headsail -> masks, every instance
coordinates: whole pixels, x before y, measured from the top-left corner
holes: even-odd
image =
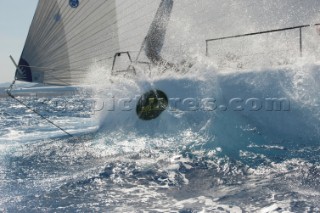
[[[172,9],[173,0],[157,0],[148,2],[139,0],[134,2],[121,0],[39,0],[35,15],[19,62],[19,68],[16,72],[16,80],[59,85],[78,84],[86,77],[88,67],[95,61],[105,61],[112,60],[115,53],[123,51],[130,51],[133,56],[137,55],[139,49],[150,28],[149,36],[148,49],[151,50],[157,48],[163,44],[164,37],[162,35],[159,41],[155,40],[156,34],[161,33],[168,21],[167,17]],[[154,21],[153,18],[158,8],[158,12]],[[142,14],[137,12],[142,10]],[[152,28],[150,27],[153,20]]]
[[[115,0],[81,0],[39,0],[35,15],[32,23],[29,32],[19,64],[20,69],[16,71],[16,80],[59,85],[79,84],[86,75],[86,68],[95,60],[105,60],[111,57],[113,53],[119,50],[119,44],[117,34],[117,22]]]

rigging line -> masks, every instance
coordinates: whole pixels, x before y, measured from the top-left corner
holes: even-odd
[[[30,107],[22,101],[18,99],[8,90],[7,93],[10,97],[18,102],[34,113],[54,126],[59,129],[67,135],[71,137],[75,137],[72,135],[62,128],[49,119],[44,116],[34,109]]]
[[[56,124],[48,118],[47,118],[40,113],[36,110],[26,104],[22,101],[15,97],[12,93],[13,86],[14,86],[17,80],[15,76],[14,80],[7,90],[7,93],[9,97],[10,97],[24,106],[28,109],[32,111],[34,113],[54,126],[59,129],[67,135],[73,138],[74,136],[65,130],[61,127]],[[11,59],[15,65],[17,65],[16,64],[13,59],[11,55],[10,57]],[[17,69],[20,69],[18,68],[20,67],[16,66]]]

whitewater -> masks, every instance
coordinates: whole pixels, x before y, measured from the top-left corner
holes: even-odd
[[[273,68],[236,71],[220,71],[210,59],[197,57],[191,66],[187,65],[177,71],[158,69],[148,70],[141,68],[136,76],[112,76],[106,66],[93,64],[87,83],[95,86],[79,88],[76,95],[53,97],[39,96],[21,97],[27,104],[40,112],[74,136],[71,138],[10,98],[2,98],[0,112],[0,146],[1,152],[0,170],[1,182],[0,209],[4,212],[273,212],[319,212],[320,186],[319,142],[320,134],[319,63],[301,58],[293,64]],[[140,95],[152,89],[164,91],[170,99],[168,108],[158,118],[151,121],[143,121],[137,117],[135,107]]]

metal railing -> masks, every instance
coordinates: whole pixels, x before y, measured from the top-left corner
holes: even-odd
[[[266,34],[276,32],[287,31],[292,30],[299,29],[299,46],[300,56],[304,55],[303,54],[303,38],[302,29],[305,28],[315,26],[320,26],[320,23],[316,24],[310,25],[303,25],[291,27],[276,29],[272,30],[262,31],[244,34],[240,34],[231,36],[222,37],[211,39],[207,39],[206,42],[206,56],[209,56],[209,43],[213,41],[225,40],[228,39],[244,37],[258,35],[262,34]]]

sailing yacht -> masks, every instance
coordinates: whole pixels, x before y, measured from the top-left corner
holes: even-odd
[[[138,101],[136,109],[140,122],[147,120],[168,119],[173,113],[163,114],[170,106],[170,99],[178,97],[183,100],[189,99],[184,106],[195,106],[189,98],[206,99],[215,96],[216,100],[225,101],[226,98],[259,96],[266,97],[272,94],[281,94],[274,88],[281,88],[284,73],[277,68],[275,72],[252,72],[248,74],[250,69],[259,70],[262,66],[270,68],[281,65],[287,65],[297,60],[301,55],[302,47],[310,52],[319,52],[311,40],[319,37],[301,38],[302,33],[308,30],[312,23],[317,23],[320,4],[319,0],[280,0],[262,1],[250,0],[227,0],[222,2],[217,0],[151,0],[39,0],[38,4],[16,72],[15,79],[21,81],[40,83],[48,85],[69,86],[86,84],[92,64],[109,65],[107,75],[137,75],[138,67],[145,67],[151,75],[155,70],[161,70],[160,73],[169,72],[176,73],[182,78],[171,78],[174,74],[149,81],[147,77],[138,79],[138,81],[147,81],[137,91],[142,96]],[[279,127],[280,121],[264,115],[258,119],[255,114],[247,114],[243,116],[253,118],[261,124],[267,123],[269,127],[296,134],[296,127]],[[191,122],[201,121],[204,127],[208,121],[205,115],[193,114]],[[201,71],[210,69],[211,65],[219,74],[208,81],[208,74]],[[181,112],[174,115],[177,121],[168,126],[168,129],[179,124],[179,119],[185,112]],[[255,80],[264,83],[265,88],[258,85],[252,86]],[[184,74],[189,70],[199,70],[189,76]],[[119,121],[119,114],[109,121]],[[222,104],[221,111],[226,111]],[[131,94],[130,88],[125,91]],[[228,75],[232,71],[234,75]]]
[[[173,0],[161,1],[158,7],[153,4],[144,4],[143,0],[135,4],[128,4],[127,2],[98,0],[90,1],[50,1],[40,0],[32,23],[22,55],[17,66],[15,80],[24,81],[49,85],[68,86],[84,84],[88,73],[88,68],[93,62],[113,65],[110,69],[113,75],[122,72],[136,72],[135,65],[140,63],[159,66],[166,66],[170,64],[161,57],[161,51],[164,44],[166,32],[173,6]],[[148,120],[158,117],[168,104],[168,100],[164,92],[155,90],[146,93],[148,97],[140,100],[139,117]],[[148,105],[149,97],[156,100],[157,104],[153,106],[158,108],[151,113],[152,108],[147,109],[144,105]],[[127,68],[119,70],[118,65],[120,60],[125,61],[121,66]],[[142,53],[147,57],[147,62],[140,61]],[[140,8],[145,8],[144,14],[136,13]],[[165,103],[158,103],[161,94],[161,99],[165,98]],[[156,11],[153,19],[151,19],[151,12]],[[138,28],[130,28],[135,25]]]

